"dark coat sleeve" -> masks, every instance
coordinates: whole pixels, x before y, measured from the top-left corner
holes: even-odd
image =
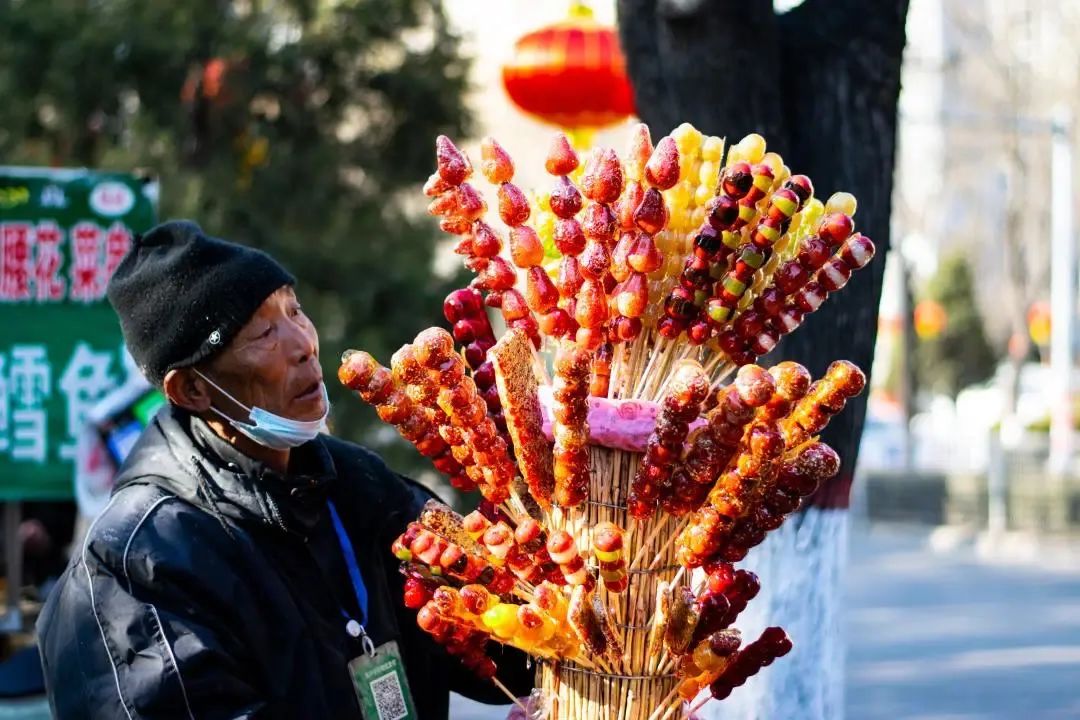
[[[429,646],[423,650],[445,659],[442,665],[447,668],[451,690],[478,702],[489,704],[509,704],[509,700],[492,682],[480,679],[457,659],[448,655],[443,647],[437,643],[428,634],[422,633],[424,640]],[[497,663],[497,677],[519,697],[527,696],[534,685],[534,671],[527,662],[527,655],[519,650],[493,642],[489,644],[488,652]],[[438,498],[427,488],[407,478],[401,477],[411,491],[411,506],[405,515],[407,519],[395,532],[394,536],[403,532],[407,524],[418,517],[423,506],[429,499]],[[415,623],[415,612],[405,609],[406,613],[412,614],[411,622]]]
[[[225,558],[208,551],[196,557],[189,551],[170,551],[166,534],[182,527],[188,541],[172,547],[223,547],[220,538],[197,538],[198,533],[215,531],[204,524],[158,521],[172,511],[169,498],[155,498],[143,512],[105,513],[96,523],[42,613],[38,627],[44,669],[54,717],[63,720],[120,718],[224,720],[281,717],[260,693],[252,664],[245,657],[227,606],[251,607],[238,585],[211,586],[204,577],[229,578]]]

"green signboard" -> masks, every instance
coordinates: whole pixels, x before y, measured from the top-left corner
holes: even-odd
[[[0,500],[62,499],[72,497],[77,441],[88,413],[108,393],[125,382],[127,376],[118,321],[104,297],[107,281],[132,243],[133,236],[150,228],[156,220],[157,185],[130,175],[89,171],[0,167]]]

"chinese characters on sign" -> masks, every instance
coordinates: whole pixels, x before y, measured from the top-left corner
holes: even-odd
[[[125,383],[129,376],[118,321],[105,300],[107,282],[133,244],[135,235],[148,229],[155,223],[157,186],[130,175],[78,170],[0,167],[0,338],[0,500],[55,499],[72,497],[75,478],[85,471],[77,448],[84,442],[87,416],[104,397]]]
[[[51,358],[45,345],[16,345],[9,348],[0,348],[0,456],[7,455],[12,461],[42,464],[48,461],[70,461],[74,459],[76,439],[88,413],[101,398],[121,382],[122,365],[117,351],[107,352],[95,351],[85,343],[79,343],[70,358]],[[62,395],[66,430],[59,443],[50,444],[47,402],[55,393]]]
[[[107,281],[131,246],[131,232],[121,223],[117,222],[106,228],[91,222],[79,222],[67,235],[54,221],[42,221],[35,224],[23,222],[0,222],[0,302],[7,303],[23,302],[56,303],[72,300],[85,303],[103,300]],[[61,276],[65,248],[68,252],[70,277]]]

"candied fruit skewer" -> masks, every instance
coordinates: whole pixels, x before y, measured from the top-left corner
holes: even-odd
[[[472,552],[430,530],[419,523],[414,522],[393,542],[392,549],[396,557],[404,563],[419,563],[428,568],[433,575],[451,578],[462,583],[481,583],[500,595],[507,595],[513,588],[513,577],[507,578],[506,573],[492,565],[482,551]]]
[[[766,250],[764,264],[753,274],[751,283],[731,313],[729,321],[737,318],[767,286],[772,284],[774,276],[790,246],[798,247],[801,236],[802,215],[813,198],[813,184],[806,175],[795,175],[788,178],[770,198],[764,215],[748,234],[748,240],[756,246]]]
[[[713,298],[708,301],[707,315],[714,328],[719,328],[732,319],[746,290],[754,283],[755,277],[772,255],[774,245],[788,229],[792,216],[801,209],[804,199],[810,197],[802,186],[782,187],[771,195],[764,215],[758,221],[750,233],[749,241],[741,244],[729,259],[731,266],[728,272],[717,285]]]
[[[467,257],[465,265],[478,275],[470,285],[487,292],[486,303],[500,309],[508,326],[525,331],[539,348],[539,326],[520,293],[514,287],[516,276],[512,266],[500,254],[503,243],[497,232],[483,220],[487,206],[480,193],[471,185],[457,178],[467,178],[472,172],[467,156],[455,147],[447,137],[441,135],[437,140],[438,181],[433,177],[429,182],[431,192],[449,186],[445,191],[437,194],[428,209],[431,214],[443,216],[441,227],[446,231],[463,236],[454,251]],[[499,211],[502,218],[524,222],[530,208],[521,191],[507,181],[500,186]],[[512,163],[508,166],[509,157],[495,157],[486,147],[484,173],[496,178],[512,172]]]
[[[727,561],[736,562],[742,560],[751,548],[763,541],[766,534],[780,526],[787,515],[796,510],[802,498],[811,494],[825,481],[834,476],[839,469],[840,459],[831,448],[823,443],[817,442],[803,446],[796,457],[785,461],[781,467],[773,486],[763,493],[759,504],[753,512],[735,522],[728,544],[718,552]]]
[[[487,482],[480,487],[485,497],[498,505],[506,500],[516,472],[505,442],[487,412],[487,405],[477,392],[474,381],[464,374],[464,361],[454,350],[452,337],[442,328],[429,328],[418,335],[414,343],[416,360],[434,376],[442,380],[452,376],[456,381],[451,385],[440,385],[437,403],[454,425],[461,430]]]
[[[559,567],[567,583],[572,586],[592,584],[596,581],[588,573],[584,560],[578,551],[573,537],[565,531],[552,532],[547,539],[546,546],[548,555]]]
[[[773,396],[775,383],[771,374],[758,366],[750,365],[740,369],[733,383],[720,391],[720,400],[717,406],[706,415],[707,425],[692,438],[683,465],[674,472],[672,483],[672,492],[661,499],[661,506],[668,513],[681,517],[697,509],[702,504],[721,473],[738,450],[746,425],[754,419],[755,410],[765,405]]]
[[[623,548],[624,539],[622,530],[612,522],[604,521],[594,526],[592,533],[593,554],[597,561],[601,578],[605,587],[609,592],[616,593],[624,592],[628,585],[628,576]]]
[[[728,257],[738,246],[741,238],[740,230],[754,219],[757,211],[753,202],[742,203],[746,198],[757,197],[755,170],[748,163],[740,162],[728,167],[724,172],[715,197],[707,202],[705,209],[706,221],[700,225],[695,236],[695,249],[687,259],[678,283],[669,291],[664,302],[664,317],[657,326],[660,334],[672,340],[694,326],[693,336],[703,342],[709,334],[709,327],[699,315],[708,299],[714,275],[726,265]],[[771,172],[766,165],[756,169],[762,177]],[[701,246],[697,242],[697,237],[702,240]]]
[[[531,495],[542,508],[549,509],[555,486],[551,447],[543,433],[542,418],[538,397],[538,383],[533,368],[534,351],[522,332],[509,330],[490,352],[491,361],[509,435],[512,439],[519,468]]]
[[[735,659],[710,686],[710,692],[713,699],[722,700],[728,697],[735,687],[742,685],[762,668],[770,664],[776,659],[790,652],[792,643],[783,630],[777,627],[771,627],[762,632],[760,638],[739,651]]]
[[[632,482],[627,504],[630,515],[639,520],[644,520],[652,516],[677,462],[681,458],[690,423],[699,416],[702,404],[710,391],[709,379],[700,364],[691,360],[681,362],[674,372],[669,387],[664,396],[654,432],[650,436],[645,455]]]
[[[595,149],[586,161],[582,177],[582,191],[590,202],[582,215],[581,226],[587,242],[579,258],[581,273],[584,279],[575,308],[576,319],[580,327],[577,338],[579,345],[595,350],[613,334],[609,330],[610,311],[608,290],[614,290],[615,279],[612,273],[612,251],[615,245],[615,236],[619,222],[612,206],[622,194],[624,181],[622,166],[616,153],[609,149]]]
[[[370,354],[360,351],[345,351],[338,374],[342,384],[355,392],[366,402],[374,406],[381,419],[394,426],[403,437],[414,445],[426,457],[430,458],[437,469],[450,477],[455,486],[470,488],[471,481],[466,478],[466,470],[454,455],[455,448],[449,445],[440,435],[434,417],[435,413],[419,406],[411,399],[405,389],[396,385],[391,370],[379,364]]]
[[[593,357],[589,389],[589,396],[606,398],[609,392],[612,360],[613,362],[614,349],[612,343],[608,342],[601,345]]]
[[[415,356],[415,349],[410,345],[405,345],[394,354],[391,363],[393,377],[411,399],[424,409],[440,437],[449,447],[450,458],[439,458],[434,461],[438,469],[451,473],[451,486],[466,492],[474,490],[486,482],[472,452],[472,447],[462,431],[453,425],[451,419],[437,403],[441,386],[455,386],[464,374],[464,368],[460,362],[445,362],[434,374],[421,366]]]
[[[751,510],[753,499],[760,488],[762,492],[773,485],[783,457],[784,443],[783,436],[775,426],[759,423],[750,427],[742,450],[709,493],[707,503],[691,515],[689,523],[676,539],[677,555],[680,564],[691,568],[700,566],[716,555],[729,538],[737,520]]]
[[[545,161],[545,168],[550,175],[556,177],[556,183],[548,197],[548,203],[551,213],[555,216],[553,232],[554,245],[562,256],[558,277],[555,284],[560,296],[559,308],[564,312],[558,313],[554,309],[545,315],[545,333],[552,337],[567,337],[575,335],[579,328],[576,317],[578,294],[586,280],[582,272],[579,257],[586,247],[587,241],[581,225],[575,217],[581,211],[583,204],[582,194],[568,176],[580,165],[579,158],[564,134],[558,133],[552,139]]]
[[[649,298],[649,275],[663,268],[664,259],[655,239],[667,226],[670,216],[663,193],[678,183],[680,171],[679,151],[672,137],[664,137],[653,150],[641,170],[642,174],[635,182],[645,182],[649,187],[642,192],[640,201],[632,213],[633,227],[626,231],[634,233],[632,239],[624,234],[620,241],[625,243],[625,259],[629,273],[615,290],[615,305],[618,316],[613,324],[614,335],[621,341],[632,341],[641,331],[641,319],[647,311]],[[639,155],[633,162],[640,165],[641,157],[650,145],[647,128],[642,127],[636,146]]]
[[[580,348],[565,342],[556,356],[554,368],[552,422],[555,487],[555,502],[562,507],[574,507],[587,500],[589,483],[590,457],[588,445],[588,397],[591,354]]]
[[[780,425],[786,442],[789,447],[797,447],[822,431],[834,415],[842,410],[848,400],[858,395],[864,389],[866,382],[865,376],[857,366],[847,361],[836,361],[829,366],[824,377],[811,385],[806,395],[796,404],[791,413]]]
[[[736,630],[722,630],[700,641],[684,658],[684,662],[680,664],[679,674],[682,679],[678,687],[679,696],[686,702],[690,702],[705,688],[720,677],[731,663],[736,659],[741,636]]]
[[[587,160],[582,177],[582,191],[590,201],[581,218],[580,226],[585,242],[578,257],[578,268],[582,278],[575,305],[575,319],[579,326],[576,336],[578,345],[590,350],[596,350],[609,338],[608,325],[610,315],[608,289],[614,279],[611,275],[611,257],[618,220],[611,206],[621,195],[623,187],[623,171],[617,155],[611,149],[595,149]]]
[[[478,630],[470,623],[441,614],[434,598],[421,608],[417,615],[417,623],[420,628],[431,635],[438,642],[445,647],[449,654],[460,657],[464,665],[480,677],[485,679],[494,678],[497,671],[496,663],[484,653],[484,646],[489,638],[488,634]]]
[[[466,529],[463,517],[448,506],[432,498],[422,508],[419,521],[421,525],[450,542],[456,543],[467,553],[478,555],[482,554],[482,548]]]
[[[857,233],[850,236],[812,278],[789,296],[773,294],[768,287],[761,297],[768,297],[774,313],[763,318],[764,313],[748,312],[718,336],[719,346],[735,364],[745,364],[771,351],[782,336],[789,334],[800,326],[807,315],[817,310],[830,294],[842,288],[852,273],[868,264],[874,253],[874,243],[862,235]]]

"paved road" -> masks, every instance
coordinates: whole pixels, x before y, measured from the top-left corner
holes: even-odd
[[[1080,544],[1057,546],[1055,553],[1035,551],[1026,559],[986,560],[968,543],[943,543],[941,533],[881,527],[853,533],[848,595],[849,641],[847,676],[847,720],[1054,720],[1080,717]],[[451,711],[453,720],[502,720],[506,710],[493,710],[456,698]]]
[[[1048,552],[1032,561],[981,560],[969,545],[931,552],[926,536],[893,530],[872,532],[863,543],[853,542],[849,586],[848,719],[981,720],[1080,718],[1080,562],[1065,568],[1060,551],[1052,557]],[[1080,557],[1073,548],[1072,559]]]

